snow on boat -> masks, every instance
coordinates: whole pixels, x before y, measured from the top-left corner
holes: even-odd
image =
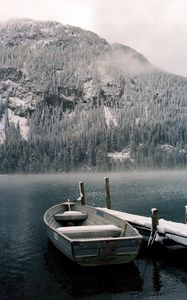
[[[115,216],[109,214],[96,208],[86,205],[82,205],[77,201],[66,201],[66,202],[53,206],[46,211],[44,215],[44,221],[46,225],[49,238],[54,245],[66,256],[73,261],[82,266],[93,266],[115,264],[129,263],[135,259],[140,249],[142,237],[134,227],[125,221]]]

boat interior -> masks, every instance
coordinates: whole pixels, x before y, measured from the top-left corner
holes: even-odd
[[[67,201],[55,207],[54,208],[50,218],[48,221],[51,226],[56,229],[59,234],[66,235],[70,239],[74,240],[101,239],[107,239],[123,237],[132,237],[138,236],[138,232],[129,224],[121,220],[102,211],[93,208],[86,205],[80,205],[75,202]]]

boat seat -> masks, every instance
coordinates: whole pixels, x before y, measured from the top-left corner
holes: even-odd
[[[54,215],[54,218],[58,221],[81,221],[85,220],[88,216],[89,215],[85,212],[79,211],[66,211],[62,213],[58,213]]]
[[[70,238],[72,239],[85,238],[91,238],[110,237],[119,237],[122,231],[120,230],[122,229],[112,224],[108,224],[106,225],[91,225],[77,226],[61,227],[57,228],[57,231],[62,234],[64,234]]]

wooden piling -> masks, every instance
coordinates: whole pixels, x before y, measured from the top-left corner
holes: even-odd
[[[84,183],[83,182],[79,182],[79,186],[80,198],[81,204],[84,205],[86,204],[85,197],[84,187]]]
[[[150,247],[152,246],[154,242],[156,237],[157,228],[158,222],[159,224],[158,217],[158,209],[156,208],[152,208],[151,211],[151,217],[152,221],[151,226],[151,233],[149,238],[148,245],[146,246]]]
[[[187,224],[187,206],[185,206],[185,222],[183,223]]]
[[[159,225],[158,216],[158,209],[156,208],[152,208],[151,211],[152,225],[152,229],[151,227],[152,232],[156,232],[157,228],[158,223]]]
[[[111,209],[111,204],[110,193],[109,178],[107,177],[103,178],[105,179],[105,195],[106,207],[109,209]]]

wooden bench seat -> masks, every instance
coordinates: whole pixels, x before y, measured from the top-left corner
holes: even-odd
[[[82,221],[87,220],[85,219],[89,216],[88,215],[86,212],[76,211],[66,211],[62,213],[56,213],[54,216],[55,220],[60,221]]]
[[[79,226],[61,227],[57,228],[57,230],[58,232],[67,236],[70,238],[76,239],[81,238],[91,238],[110,237],[119,237],[121,233],[121,229],[118,227],[112,224],[109,224],[105,225],[95,225]]]

